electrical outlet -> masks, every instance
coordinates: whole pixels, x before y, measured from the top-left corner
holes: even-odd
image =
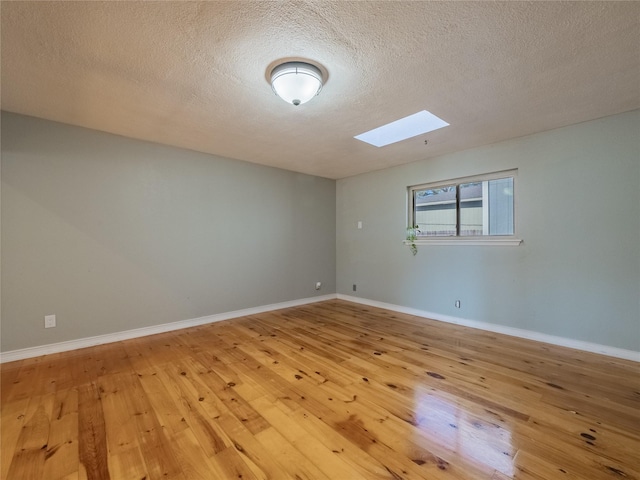
[[[455,303],[455,307],[457,308],[461,308],[461,302],[460,300],[456,300]]]
[[[316,290],[320,290],[321,288],[321,284],[322,286],[321,282],[316,282],[315,288]]]
[[[44,328],[51,328],[56,327],[56,316],[54,315],[46,315],[44,318]]]
[[[353,284],[353,291],[355,292],[357,288],[356,289],[356,284]]]

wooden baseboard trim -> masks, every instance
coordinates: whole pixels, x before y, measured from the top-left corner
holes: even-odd
[[[321,296],[312,297],[255,307],[169,323],[107,334],[22,349],[0,352],[0,363],[4,363],[50,354],[73,350],[156,334],[186,328],[192,327],[255,314],[329,300],[337,298],[335,293]]]
[[[640,362],[640,352],[562,337],[550,335],[533,331],[484,322],[445,315],[377,301],[364,298],[341,294],[337,294],[338,299],[380,308],[430,319],[507,335],[575,349],[633,361]]]

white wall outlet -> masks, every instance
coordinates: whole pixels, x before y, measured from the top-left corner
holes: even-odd
[[[56,316],[54,315],[46,315],[44,318],[44,327],[47,328],[51,328],[56,327]]]
[[[460,300],[456,300],[455,303],[455,307],[457,308],[461,308],[461,302]]]
[[[363,223],[362,221],[358,221],[357,223],[357,227],[358,229],[362,229],[363,227]]]
[[[321,288],[321,284],[322,286],[321,282],[316,282],[315,288],[316,290],[320,290]]]

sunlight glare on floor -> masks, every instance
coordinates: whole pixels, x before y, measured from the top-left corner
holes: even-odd
[[[507,423],[496,413],[496,423],[491,423],[480,419],[467,412],[457,404],[439,396],[437,391],[433,392],[417,389],[415,393],[415,420],[421,434],[435,441],[444,447],[453,451],[476,463],[481,463],[508,476],[512,476],[514,472],[513,462],[516,450],[512,444],[512,436]]]

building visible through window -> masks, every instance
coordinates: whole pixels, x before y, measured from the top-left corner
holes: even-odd
[[[409,191],[411,196],[409,217],[411,226],[417,226],[417,237],[513,236],[515,232],[514,219],[514,185],[515,171],[511,171],[456,181],[410,187]]]

